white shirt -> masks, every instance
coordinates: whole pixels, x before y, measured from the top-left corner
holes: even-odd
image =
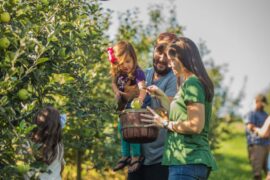
[[[47,167],[47,171],[39,174],[39,179],[42,180],[61,180],[61,173],[60,175],[62,164],[66,164],[65,163],[63,156],[64,158],[64,149],[62,144],[59,144],[58,147],[57,152],[57,156],[55,160]],[[29,180],[30,178],[34,173],[32,172],[28,172],[24,177],[25,180]],[[47,172],[49,171],[50,173]]]

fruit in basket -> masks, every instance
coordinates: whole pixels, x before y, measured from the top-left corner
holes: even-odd
[[[131,103],[131,108],[134,109],[140,109],[141,108],[141,104],[139,100],[140,99],[134,99]]]

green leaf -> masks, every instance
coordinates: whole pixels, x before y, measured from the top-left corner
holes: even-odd
[[[48,58],[39,58],[36,63],[37,65],[40,64],[41,64],[48,61],[50,59]]]
[[[19,126],[20,130],[23,130],[25,128],[25,124],[26,125],[24,120],[20,122]]]

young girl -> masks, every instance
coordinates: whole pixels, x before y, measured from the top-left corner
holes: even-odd
[[[32,133],[31,138],[34,143],[38,145],[38,149],[39,153],[35,154],[37,161],[45,162],[48,166],[46,172],[39,174],[39,179],[43,180],[48,179],[61,180],[61,176],[60,174],[63,169],[64,163],[63,154],[64,156],[64,151],[61,134],[62,134],[63,118],[57,110],[52,107],[46,107],[38,112],[33,121],[37,126]],[[28,172],[26,179],[27,179],[33,175],[33,172]]]
[[[130,43],[124,41],[120,41],[112,48],[108,48],[109,60],[111,63],[112,87],[116,98],[118,102],[118,110],[126,109],[131,107],[131,100],[139,102],[141,106],[146,95],[145,86],[145,77],[144,73],[138,65],[136,56],[135,51],[133,47]],[[122,157],[115,167],[113,168],[114,172],[123,168],[127,165],[129,165],[128,171],[131,172],[138,170],[141,164],[140,151],[140,144],[130,144],[123,140],[121,136]],[[119,122],[118,127],[121,132],[121,126]],[[130,152],[130,147],[131,149],[131,155]],[[130,159],[130,155],[132,156]]]

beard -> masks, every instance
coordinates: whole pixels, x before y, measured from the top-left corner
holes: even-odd
[[[169,71],[170,73],[171,68],[169,68],[167,63],[155,62],[154,61],[153,66],[155,71],[158,75],[163,76],[167,74]],[[164,66],[166,67],[162,69],[157,68],[159,67],[158,66],[159,63],[163,65]]]

